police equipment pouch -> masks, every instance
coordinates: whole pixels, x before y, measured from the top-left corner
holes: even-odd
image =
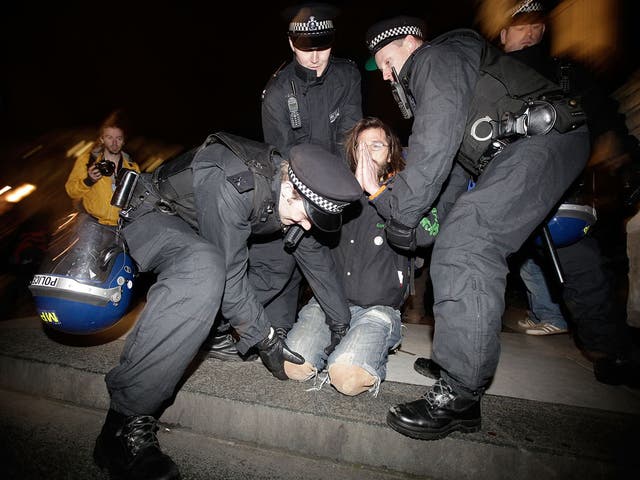
[[[391,86],[392,94],[400,110],[401,114],[404,119],[410,119],[414,116],[409,102],[408,97],[403,85],[399,80],[395,67],[392,67],[392,75],[393,79],[391,82]]]
[[[556,123],[557,115],[556,110],[552,104],[546,101],[538,100],[528,102],[518,113],[508,112],[504,112],[499,122],[491,121],[492,129],[492,139],[502,139],[514,136],[522,136],[545,135],[553,128]]]
[[[582,107],[581,97],[575,96],[570,97],[563,95],[559,95],[556,97],[543,97],[542,100],[546,100],[552,104],[557,113],[556,121],[554,125],[554,129],[561,133],[565,133],[585,124],[587,120],[587,116]]]
[[[291,81],[292,92],[287,95],[287,104],[289,112],[291,128],[293,129],[297,129],[301,128],[301,121],[298,102],[297,100],[295,88],[293,81]]]
[[[415,228],[409,227],[396,221],[392,218],[386,222],[385,227],[387,239],[389,243],[398,248],[405,251],[414,251],[416,248],[416,237]]]
[[[122,169],[119,178],[117,186],[112,196],[110,203],[113,206],[123,209],[128,208],[130,202],[136,185],[138,180],[139,175],[136,171],[129,169]]]
[[[296,224],[291,226],[287,227],[284,238],[284,247],[286,251],[290,253],[294,251],[304,235],[305,231],[301,226]]]

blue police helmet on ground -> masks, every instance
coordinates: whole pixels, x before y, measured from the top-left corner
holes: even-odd
[[[585,237],[591,227],[597,221],[596,211],[593,206],[585,205],[562,203],[554,215],[547,224],[553,243],[555,247],[564,247],[575,243]],[[542,245],[542,239],[538,236],[536,240],[537,245]]]
[[[52,241],[49,248],[48,257],[39,273],[34,276],[29,287],[38,313],[42,321],[47,327],[69,334],[93,334],[107,329],[119,321],[127,311],[132,297],[135,263],[126,250],[123,242],[118,239],[114,231],[96,223],[85,223],[84,227],[81,223],[67,228]]]

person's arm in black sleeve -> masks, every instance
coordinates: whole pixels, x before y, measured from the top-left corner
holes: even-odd
[[[325,350],[328,356],[348,330],[350,321],[350,312],[331,252],[327,246],[320,243],[311,235],[307,234],[300,242],[293,254],[315,297],[325,314],[325,320],[332,333],[331,343]]]
[[[206,218],[199,218],[200,231],[202,236],[213,243],[224,256],[224,265],[226,282],[222,305],[222,312],[241,337],[237,344],[238,349],[242,354],[258,342],[268,336],[270,325],[263,308],[256,296],[247,276],[248,254],[247,242],[251,232],[250,218],[254,191],[239,193],[225,177],[225,171],[219,168],[211,168],[211,176],[217,178],[207,182],[207,186],[215,186],[216,194],[209,197],[212,204],[206,207]]]
[[[361,79],[361,75],[355,64],[348,62],[348,67],[345,71],[345,84],[346,88],[344,92],[344,98],[341,103],[341,113],[339,123],[338,139],[338,144],[342,146],[349,130],[362,118],[362,102]]]
[[[441,194],[437,198],[435,206],[420,220],[416,229],[416,244],[418,248],[426,248],[433,244],[439,231],[440,226],[445,219],[448,213],[460,195],[468,190],[470,176],[459,164],[455,164],[443,187]]]
[[[254,190],[240,194],[228,181],[218,183],[220,193],[216,196],[217,202],[206,210],[207,222],[199,222],[208,226],[203,234],[224,252],[226,272],[225,290],[223,295],[221,312],[237,332],[240,338],[236,346],[239,352],[244,353],[254,345],[258,348],[260,357],[267,368],[277,378],[283,380],[289,379],[284,370],[284,360],[297,364],[303,364],[304,358],[289,349],[282,339],[275,335],[263,307],[249,282],[247,273],[248,261],[248,249],[247,242],[251,232],[250,219]]]
[[[480,43],[466,46],[442,44],[422,50],[416,58],[410,82],[410,88],[417,103],[414,112],[414,121],[408,147],[407,167],[384,189],[371,197],[379,213],[388,220],[410,228],[415,227],[439,194],[445,181],[451,170],[455,156],[463,137],[468,109],[472,99],[477,78],[481,47]]]

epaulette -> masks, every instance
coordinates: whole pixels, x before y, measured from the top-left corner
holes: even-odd
[[[268,89],[270,84],[277,78],[279,74],[282,70],[287,64],[289,62],[285,61],[280,64],[280,65],[276,70],[270,77],[262,92],[261,96],[261,100],[263,101],[265,97],[267,89]]]
[[[347,58],[339,57],[333,57],[334,62],[337,63],[344,63],[349,64],[357,68],[357,63],[351,59]]]
[[[255,187],[254,176],[252,172],[248,170],[227,177],[227,181],[229,181],[239,193],[244,193],[251,190]]]

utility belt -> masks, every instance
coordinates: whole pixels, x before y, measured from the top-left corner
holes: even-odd
[[[566,133],[586,123],[586,116],[577,98],[568,98],[560,95],[556,97],[543,97],[539,100],[527,102],[521,110],[515,113],[511,112],[505,112],[498,122],[487,117],[481,118],[471,127],[474,132],[478,125],[485,122],[491,125],[491,135],[484,140],[492,139],[490,143],[475,164],[474,173],[477,177],[484,171],[492,159],[502,152],[506,146],[526,137],[538,135],[547,135],[553,128],[560,133]]]

